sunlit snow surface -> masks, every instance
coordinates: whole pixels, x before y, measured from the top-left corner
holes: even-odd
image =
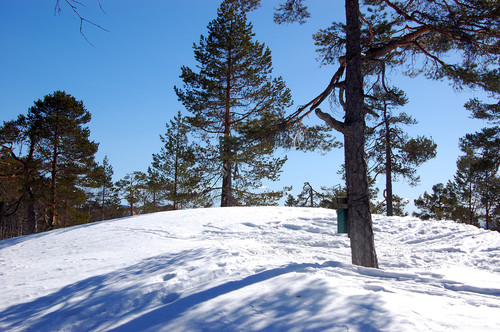
[[[0,331],[452,331],[500,331],[500,234],[450,222],[422,221],[412,218],[373,216],[380,270],[351,266],[349,240],[345,234],[337,234],[335,211],[323,209],[272,207],[252,208],[220,208],[165,212],[79,226],[0,242]]]

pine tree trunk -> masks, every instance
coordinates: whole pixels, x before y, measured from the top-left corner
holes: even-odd
[[[230,160],[225,160],[223,166],[223,179],[222,190],[221,207],[225,207],[232,206],[232,164]]]
[[[104,220],[105,214],[105,186],[103,186],[102,191],[102,198],[101,215],[101,221]]]
[[[179,130],[177,130],[176,147],[176,152],[174,164],[174,178],[173,199],[173,209],[176,210],[178,209],[178,200],[179,196],[178,193],[178,183],[179,163],[179,156],[180,152],[179,141],[179,135],[178,137]]]
[[[31,177],[29,168],[25,163],[24,168],[24,188],[27,195],[27,234],[31,234],[36,233],[36,222],[35,201],[35,195],[31,187]],[[32,159],[30,153],[29,158],[29,163],[31,166]]]
[[[489,227],[490,219],[489,214],[490,206],[489,201],[486,201],[485,206],[485,229],[487,229],[488,230],[490,226]]]
[[[363,105],[363,78],[361,72],[361,60],[360,39],[359,6],[358,0],[346,0],[346,21],[347,25],[346,58],[346,112],[345,123],[348,128],[344,136],[346,171],[346,179],[348,202],[348,218],[350,222],[350,236],[352,259],[352,264],[368,267],[378,267],[377,257],[375,252],[374,237],[370,210],[368,181],[364,145],[365,147],[365,123]]]
[[[223,147],[223,181],[222,186],[221,207],[228,207],[233,205],[232,188],[232,148],[230,140],[231,122],[230,106],[231,90],[231,79],[230,74],[228,74],[226,78],[226,98],[225,105],[224,128],[224,139],[222,147]],[[232,61],[231,56],[231,49],[229,49],[228,56],[228,73],[232,73],[231,72]]]
[[[130,198],[130,215],[133,216],[135,215],[134,206],[134,199],[133,184],[131,179],[130,186],[129,196]]]
[[[385,153],[386,163],[386,202],[387,216],[393,216],[393,201],[392,180],[392,159],[391,152],[392,148],[391,143],[390,130],[389,121],[387,117],[387,110],[385,106],[384,113],[384,118],[386,129],[385,145],[386,145]]]
[[[57,128],[54,140],[55,141],[53,149],[52,161],[51,170],[51,193],[50,208],[51,216],[50,214],[51,222],[51,226],[55,228],[59,226],[58,223],[56,205],[57,195],[56,186],[57,180],[57,176],[58,150],[58,141]]]
[[[36,233],[36,220],[35,201],[35,197],[30,187],[28,193],[27,215],[27,234],[31,234]]]

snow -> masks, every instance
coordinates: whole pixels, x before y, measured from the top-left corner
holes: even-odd
[[[276,207],[236,207],[172,211],[101,222],[0,241],[0,331],[449,331],[500,331],[500,234],[448,221],[423,221],[413,218],[373,216],[380,270],[350,265],[350,244],[346,234],[336,234],[336,211],[324,209]]]

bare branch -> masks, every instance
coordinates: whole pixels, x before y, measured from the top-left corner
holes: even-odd
[[[85,23],[92,25],[104,31],[109,32],[109,31],[98,24],[83,17],[78,10],[78,6],[86,8],[86,7],[82,2],[75,0],[64,0],[66,4],[68,4],[74,13],[76,14],[80,21],[80,33],[85,40],[92,46],[94,46],[85,35],[83,27]],[[60,0],[56,0],[54,12],[55,15],[61,12]],[[99,6],[102,12],[105,13],[103,9],[101,1],[97,0]]]

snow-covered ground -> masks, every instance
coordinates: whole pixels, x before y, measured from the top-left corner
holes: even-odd
[[[7,240],[0,242],[0,331],[452,331],[500,331],[500,234],[450,222],[426,222],[411,218],[373,216],[380,270],[350,265],[349,240],[345,234],[337,234],[335,210],[276,207],[220,208],[164,212],[85,225]]]

